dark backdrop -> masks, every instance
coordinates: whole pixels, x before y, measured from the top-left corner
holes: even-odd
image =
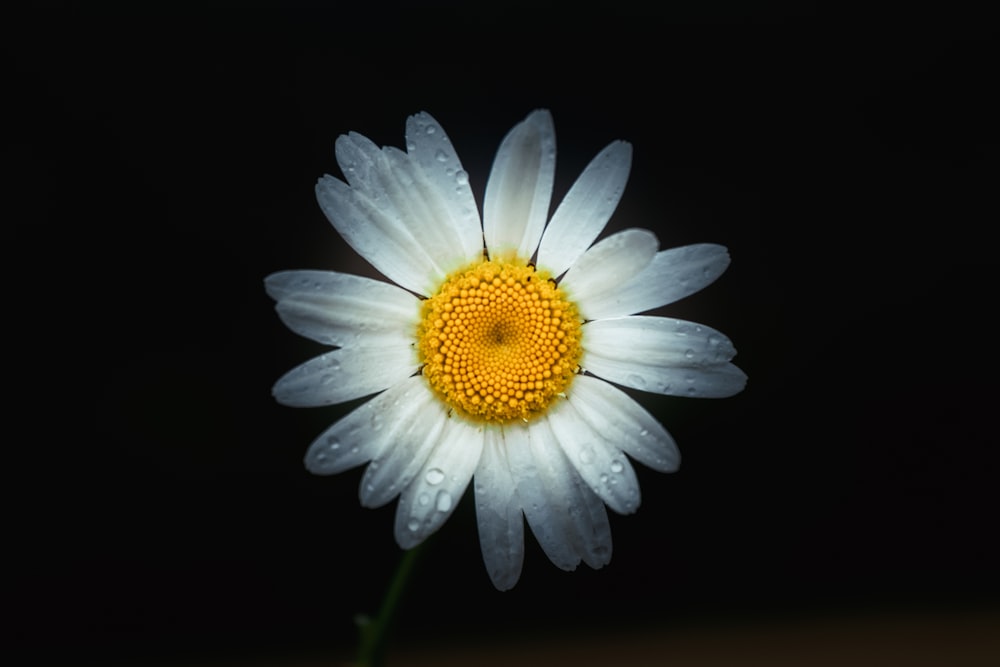
[[[744,394],[721,402],[638,396],[673,432],[685,457],[681,471],[668,477],[640,469],[644,502],[636,516],[612,517],[615,557],[603,571],[560,572],[529,537],[524,574],[513,592],[496,593],[484,572],[469,497],[433,540],[401,611],[401,642],[494,644],[556,632],[597,632],[726,618],[879,609],[996,609],[996,373],[993,332],[998,113],[989,91],[995,37],[983,23],[931,14],[846,16],[808,4],[641,10],[619,2],[597,10],[535,3],[340,6],[333,3],[115,7],[56,2],[6,21],[6,159],[13,212],[5,217],[8,351],[6,552],[15,556],[5,587],[15,646],[51,662],[148,662],[256,655],[350,654],[354,613],[374,610],[399,553],[392,537],[393,507],[367,511],[357,504],[358,471],[316,479],[300,463],[310,439],[350,407],[293,411],[272,402],[272,381],[320,349],[283,328],[262,288],[265,274],[291,267],[366,271],[324,219],[312,195],[318,175],[339,172],[332,152],[336,136],[354,129],[381,144],[402,146],[405,116],[426,109],[444,125],[462,158],[480,203],[494,151],[505,132],[535,107],[553,110],[559,154],[555,202],[596,152],[613,139],[628,139],[636,148],[632,177],[610,229],[638,226],[656,230],[663,248],[707,240],[728,245],[734,262],[717,284],[663,312],[715,326],[734,339],[750,381]]]

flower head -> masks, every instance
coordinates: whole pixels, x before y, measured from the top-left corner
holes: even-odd
[[[369,400],[327,429],[310,445],[304,463],[313,474],[333,474],[367,463],[359,492],[363,506],[378,507],[398,498],[394,535],[402,548],[413,548],[445,523],[472,480],[483,559],[495,587],[508,590],[519,579],[522,563],[524,518],[553,564],[570,571],[582,561],[597,569],[611,560],[611,536],[605,505],[618,513],[634,513],[641,498],[631,459],[666,473],[679,467],[678,448],[662,425],[615,384],[664,395],[726,397],[742,390],[747,376],[730,362],[736,351],[726,336],[702,324],[636,314],[677,301],[713,282],[730,263],[725,247],[705,243],[660,251],[656,237],[645,229],[627,229],[594,243],[620,201],[631,165],[631,145],[613,141],[592,160],[547,221],[555,168],[555,133],[548,111],[535,111],[508,133],[498,151],[486,189],[482,222],[465,171],[441,126],[425,112],[407,119],[407,149],[379,148],[356,132],[338,138],[335,153],[347,182],[325,175],[315,187],[320,206],[335,228],[355,250],[395,284],[343,273],[292,270],[268,276],[266,286],[283,321],[295,332],[337,348],[304,363],[280,378],[272,391],[279,402],[293,406],[330,405],[374,394]]]

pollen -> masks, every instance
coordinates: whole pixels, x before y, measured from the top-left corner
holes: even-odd
[[[417,331],[418,348],[423,374],[431,387],[444,402],[460,413],[475,420],[502,423],[518,420],[528,421],[544,412],[568,387],[579,369],[581,320],[576,307],[547,276],[530,265],[486,260],[450,275],[436,294],[423,302],[422,318]]]

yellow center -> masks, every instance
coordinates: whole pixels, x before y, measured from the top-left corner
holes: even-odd
[[[554,399],[565,391],[577,371],[581,351],[580,342],[581,322],[575,305],[565,299],[559,288],[533,267],[498,261],[483,261],[457,272],[445,280],[438,293],[423,302],[422,320],[418,328],[418,345],[423,374],[437,394],[455,410],[476,420],[499,422],[530,419],[544,412]]]

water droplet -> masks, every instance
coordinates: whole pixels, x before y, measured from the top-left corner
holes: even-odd
[[[441,470],[437,468],[431,468],[425,475],[425,479],[427,483],[433,486],[439,484],[444,480],[445,476]]]
[[[469,181],[467,172],[463,170],[458,170],[455,175],[455,180],[457,184],[462,186],[467,185]]]
[[[430,497],[428,493],[421,493],[418,497],[418,504],[422,506],[427,506],[430,501]]]
[[[436,133],[436,129],[438,129],[433,125],[428,125],[425,130],[426,135],[432,135]]]
[[[416,532],[420,526],[419,521],[415,518],[411,518],[407,524],[407,528],[412,532]]]
[[[315,461],[321,464],[325,462],[328,458],[327,454],[321,451],[315,455]]]
[[[621,461],[615,460],[610,464],[610,468],[613,473],[618,474],[622,472],[624,468],[624,466]]]
[[[338,439],[334,436],[328,436],[326,440],[326,444],[331,451],[339,450],[341,444]]]
[[[641,376],[637,374],[629,374],[626,379],[626,385],[639,389],[644,389],[647,385],[647,381]]]
[[[443,163],[447,161],[448,157],[446,153],[442,150],[438,150],[435,155],[436,161]]]
[[[416,146],[415,142],[409,141],[408,141],[406,145],[407,150],[408,152],[412,152],[416,150]]]
[[[336,376],[329,374],[325,374],[320,378],[321,385],[328,385],[336,380]]]
[[[446,512],[451,509],[453,502],[452,495],[448,492],[443,490],[438,493],[436,501],[436,509],[440,512]]]
[[[607,484],[610,477],[606,474],[601,474],[599,478],[602,484]]]
[[[649,431],[644,428],[640,430],[639,435],[641,437],[645,437],[649,435]]]
[[[579,453],[579,458],[582,464],[588,464],[592,462],[594,457],[594,450],[589,446],[582,449]]]
[[[694,350],[689,348],[685,351],[684,356],[688,359],[692,359],[695,355]]]

